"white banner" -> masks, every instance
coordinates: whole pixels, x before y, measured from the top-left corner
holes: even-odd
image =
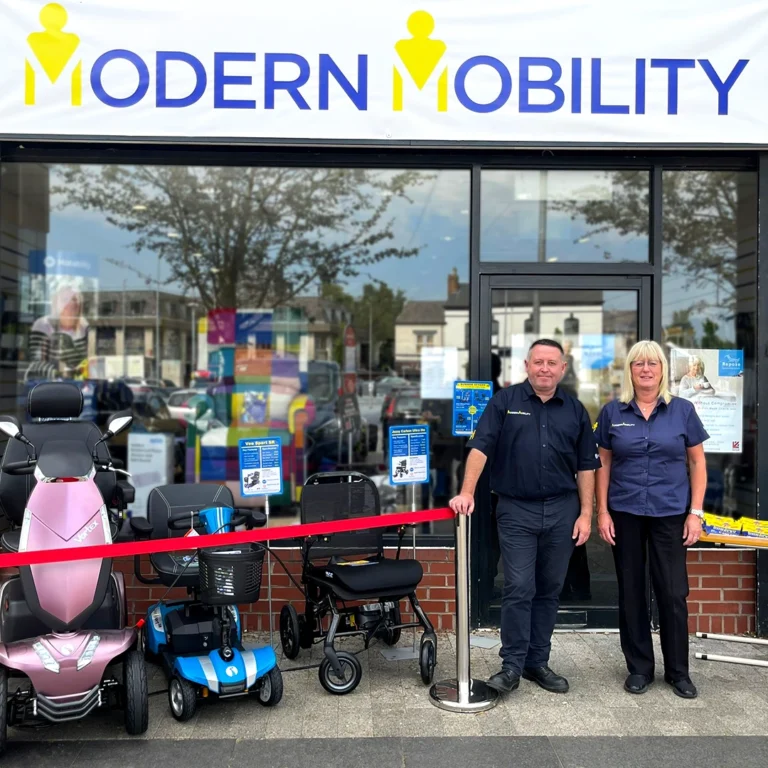
[[[500,0],[371,3],[346,0],[285,0],[273,4],[243,0],[62,0],[62,4],[15,0],[0,6],[0,137],[140,137],[250,140],[455,141],[602,144],[646,143],[767,145],[768,101],[763,97],[768,76],[768,3],[751,0],[541,0],[523,3]]]

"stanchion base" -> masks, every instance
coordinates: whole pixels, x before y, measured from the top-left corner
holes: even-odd
[[[454,679],[437,682],[431,687],[429,693],[431,703],[442,710],[465,713],[481,712],[493,708],[498,702],[498,692],[490,687],[483,681],[471,679],[469,683],[469,696],[467,701],[460,701],[458,680]]]
[[[387,661],[394,661],[413,660],[419,658],[419,651],[412,648],[404,647],[399,647],[397,648],[387,648],[379,650],[381,654]]]

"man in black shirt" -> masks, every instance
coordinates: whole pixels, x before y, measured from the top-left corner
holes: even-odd
[[[590,536],[594,491],[594,472],[600,465],[590,419],[584,406],[558,386],[566,370],[563,349],[557,341],[541,339],[531,345],[526,363],[527,381],[505,388],[492,397],[468,445],[472,449],[467,460],[461,493],[449,503],[457,514],[472,514],[476,485],[487,461],[491,462],[491,488],[499,497],[496,516],[504,571],[504,587],[501,612],[502,670],[490,678],[489,685],[503,693],[517,689],[520,677],[534,681],[548,691],[567,693],[568,681],[548,668],[552,634],[557,617],[558,601],[574,545],[582,545]]]

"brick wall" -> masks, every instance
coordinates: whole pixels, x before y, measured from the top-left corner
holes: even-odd
[[[688,554],[689,590],[689,631],[738,634],[755,632],[755,554],[753,550],[693,550]],[[418,549],[418,557],[424,568],[425,575],[417,593],[419,600],[438,630],[454,629],[455,607],[455,583],[453,549]],[[134,578],[132,560],[115,560],[115,567],[125,573],[129,613],[134,621],[143,616],[150,605],[165,595],[166,587],[143,585]],[[285,602],[292,602],[299,611],[303,603],[301,595],[277,562],[272,559],[273,612],[273,629],[277,630],[280,609]],[[253,631],[268,629],[265,574],[262,587],[262,599],[255,605],[241,606],[245,629]],[[300,562],[298,550],[278,549],[277,554],[286,564],[296,580],[300,581]],[[187,591],[175,588],[168,597],[184,598]],[[400,604],[404,620],[411,620],[406,601]],[[142,572],[152,575],[145,557]],[[410,552],[404,549],[402,557],[410,557]]]
[[[728,634],[754,633],[755,629],[756,597],[756,565],[754,550],[714,549],[688,552],[689,596],[689,632],[695,631]]]
[[[437,630],[450,630],[454,629],[455,609],[455,587],[454,552],[451,548],[418,549],[418,558],[424,569],[424,576],[417,593],[419,601]],[[126,580],[129,620],[134,621],[145,615],[150,605],[166,595],[167,587],[144,585],[135,578],[132,560],[116,559],[115,568],[123,572]],[[279,613],[284,603],[291,602],[300,612],[303,607],[303,598],[282,567],[272,558],[273,630],[279,630]],[[267,577],[265,572],[262,581],[261,599],[254,605],[244,605],[240,607],[246,631],[268,630]],[[277,556],[281,558],[295,579],[300,583],[301,564],[299,551],[294,549],[275,549]],[[408,600],[400,603],[404,622],[412,620]],[[183,599],[186,595],[186,589],[175,588],[168,595],[168,599]],[[142,572],[149,576],[153,575],[146,558],[142,558]],[[404,549],[401,557],[406,558],[412,556],[410,550]],[[392,552],[387,551],[387,556],[394,556]]]

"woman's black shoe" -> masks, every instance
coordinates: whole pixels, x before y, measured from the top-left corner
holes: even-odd
[[[489,687],[502,693],[510,693],[518,688],[520,679],[519,675],[509,670],[503,669],[494,675],[486,682]]]
[[[624,687],[626,691],[632,694],[637,694],[637,695],[646,693],[653,682],[653,679],[641,674],[632,674],[627,677]]]
[[[693,699],[697,698],[698,694],[696,687],[689,678],[681,679],[683,680],[673,681],[665,675],[665,682],[670,685],[677,696],[688,699]]]

